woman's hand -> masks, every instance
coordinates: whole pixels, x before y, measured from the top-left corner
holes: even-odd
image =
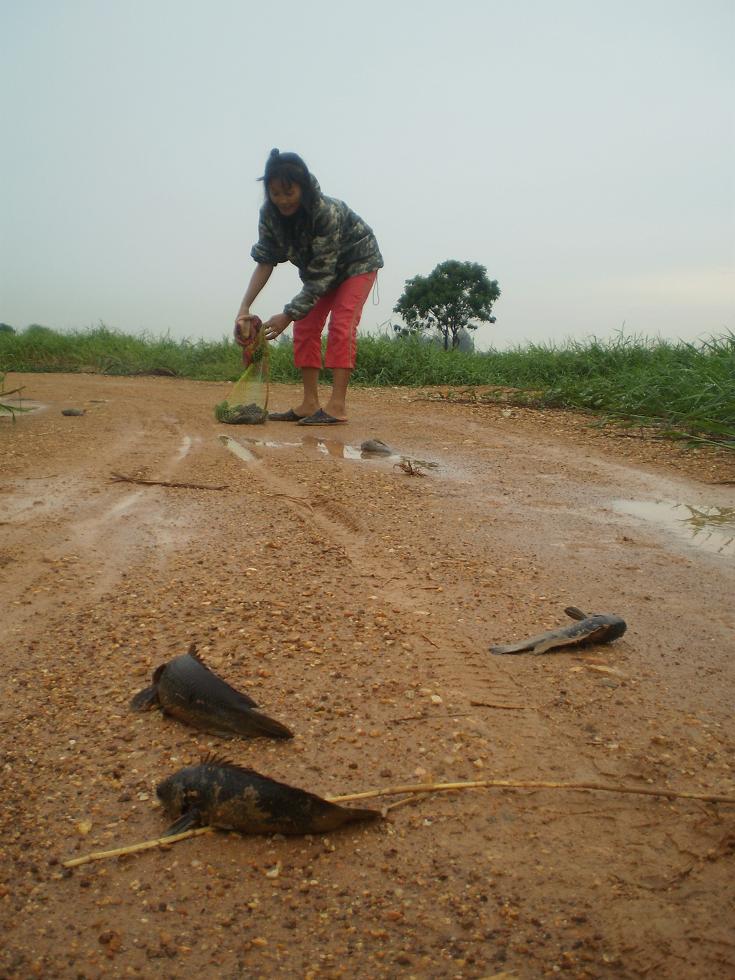
[[[235,324],[243,334],[247,334],[250,330],[251,321],[255,318],[250,314],[248,310],[244,311],[241,309],[236,318]]]
[[[290,317],[285,312],[274,316],[265,322],[264,326],[266,338],[270,341],[276,339],[279,335],[285,331],[292,321]]]

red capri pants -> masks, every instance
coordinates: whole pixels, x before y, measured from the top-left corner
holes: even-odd
[[[331,312],[324,365],[327,369],[340,368],[352,370],[355,366],[357,346],[357,330],[363,307],[377,276],[377,271],[351,277],[319,299],[310,312],[303,319],[293,322],[294,363],[297,368],[322,368],[321,336],[327,317]]]

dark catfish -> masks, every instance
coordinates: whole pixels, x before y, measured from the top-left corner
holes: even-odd
[[[293,734],[288,728],[257,710],[257,705],[249,696],[234,689],[205,665],[192,644],[188,652],[158,667],[154,672],[152,685],[138,693],[130,702],[133,710],[144,710],[159,706],[162,711],[193,727],[216,735],[249,737],[262,736],[283,739],[292,738]]]
[[[568,607],[564,610],[568,616],[577,621],[571,625],[543,633],[513,644],[489,647],[492,653],[498,655],[528,652],[540,654],[559,647],[574,645],[578,646],[611,642],[624,634],[627,628],[626,622],[620,616],[603,614],[587,615],[575,607]]]
[[[193,827],[210,826],[253,834],[310,834],[330,832],[346,824],[378,818],[381,814],[376,810],[345,807],[328,801],[314,794],[278,781],[211,755],[199,764],[186,767],[161,782],[155,790],[169,817],[175,820],[163,836],[176,834]]]

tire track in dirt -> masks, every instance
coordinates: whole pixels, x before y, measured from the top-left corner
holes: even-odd
[[[522,718],[525,736],[541,743],[549,741],[551,732],[531,706],[523,701],[523,690],[511,673],[484,649],[480,651],[471,647],[456,648],[457,636],[444,628],[435,629],[429,622],[432,597],[444,591],[439,584],[423,585],[405,571],[405,564],[390,557],[383,549],[377,554],[373,536],[352,510],[323,494],[304,494],[300,484],[288,477],[276,475],[269,466],[267,457],[251,445],[245,447],[231,437],[221,437],[225,445],[237,442],[236,454],[265,488],[305,526],[327,538],[345,556],[358,580],[368,580],[371,599],[377,599],[392,610],[392,616],[404,616],[406,634],[411,636],[419,653],[440,687],[447,692],[452,712],[441,716],[422,715],[422,719],[432,724],[458,717],[479,736],[498,738],[493,711],[512,711]],[[444,506],[449,495],[461,504],[466,492],[453,486],[451,491],[432,491]],[[426,635],[433,629],[434,636]]]
[[[186,533],[181,521],[172,520],[164,495],[151,488],[120,491],[121,484],[100,481],[105,470],[111,473],[127,455],[138,456],[158,435],[155,421],[147,420],[142,433],[127,430],[96,453],[90,468],[80,467],[70,474],[35,477],[24,480],[40,484],[38,501],[33,500],[19,481],[3,486],[1,496],[5,528],[3,553],[7,558],[4,577],[0,568],[0,598],[5,584],[7,608],[6,626],[14,633],[24,632],[38,615],[38,603],[62,590],[70,603],[75,595],[98,596],[109,591],[142,551],[150,551],[163,564],[169,551]],[[161,480],[170,479],[199,440],[183,433],[177,421],[163,418],[164,428],[179,441],[178,449],[159,463],[158,474]],[[30,553],[34,555],[41,549],[43,558],[25,557]]]
[[[323,494],[302,494],[298,483],[291,479],[276,475],[268,466],[268,461],[254,449],[246,447],[230,437],[223,437],[253,457],[251,462],[242,457],[244,462],[272,496],[292,512],[297,519],[315,532],[322,534],[343,554],[359,577],[374,580],[373,591],[385,599],[410,611],[415,609],[418,602],[409,594],[414,584],[405,574],[400,563],[389,559],[384,554],[377,560],[369,544],[367,529],[351,509]]]

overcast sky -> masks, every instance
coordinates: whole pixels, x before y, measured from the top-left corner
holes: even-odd
[[[300,153],[328,195],[343,199],[373,227],[385,259],[377,304],[369,298],[361,323],[369,331],[398,318],[392,312],[408,278],[429,272],[446,258],[480,262],[501,287],[496,326],[483,326],[475,335],[480,349],[611,336],[623,326],[627,334],[692,339],[735,329],[735,4],[730,0],[393,0],[359,4],[334,0],[0,0],[2,151],[0,155],[0,320],[19,328],[36,321],[63,330],[103,323],[126,332],[217,340],[229,333],[249,276],[263,186],[257,182],[272,146]],[[280,265],[252,310],[268,318],[299,290],[295,268]]]

